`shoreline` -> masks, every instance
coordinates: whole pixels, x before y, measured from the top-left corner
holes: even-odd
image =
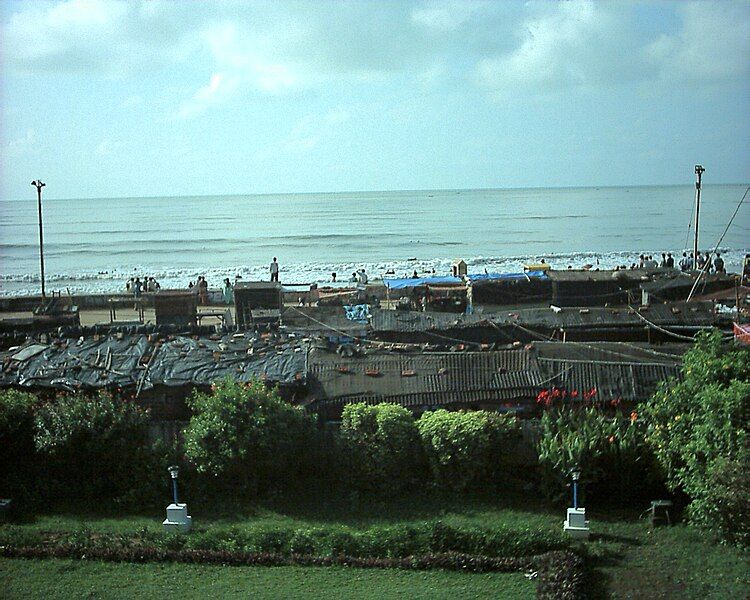
[[[280,256],[282,283],[288,286],[307,286],[314,283],[320,286],[345,287],[350,284],[351,274],[361,268],[366,270],[372,283],[385,278],[409,278],[415,269],[419,276],[438,276],[450,274],[452,262],[458,258],[466,260],[470,274],[493,273],[521,273],[524,264],[535,263],[544,258],[554,271],[580,270],[586,264],[592,265],[592,270],[612,270],[616,267],[637,262],[640,251],[617,251],[606,253],[582,252],[500,257],[482,257],[424,258],[412,257],[401,259],[356,262],[352,261],[298,262],[285,263]],[[121,268],[102,272],[84,270],[76,274],[50,272],[48,267],[45,279],[48,292],[56,291],[64,295],[109,294],[125,293],[125,283],[132,277],[155,276],[163,289],[187,289],[189,281],[195,281],[198,275],[205,275],[211,289],[218,289],[225,277],[234,283],[239,275],[241,281],[261,281],[269,279],[268,265],[254,265],[170,268],[148,267]],[[0,273],[0,298],[8,298],[39,295],[40,281],[38,270],[19,274]],[[720,248],[727,272],[741,273],[743,257],[750,252],[750,248],[740,249]],[[661,251],[643,251],[655,257],[661,257]],[[682,251],[674,251],[673,256],[678,263]],[[337,273],[337,282],[332,282],[332,272]]]

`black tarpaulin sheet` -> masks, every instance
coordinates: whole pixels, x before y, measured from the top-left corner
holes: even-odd
[[[0,386],[45,387],[72,390],[86,388],[140,387],[145,390],[157,385],[177,386],[184,385],[206,385],[226,377],[241,381],[259,378],[282,384],[289,384],[306,380],[308,344],[291,338],[280,340],[267,340],[230,335],[220,340],[198,339],[179,337],[158,342],[145,335],[130,335],[97,339],[69,340],[50,345],[45,349],[24,360],[13,360],[12,355],[24,357],[23,348],[3,354],[3,369],[0,375]]]

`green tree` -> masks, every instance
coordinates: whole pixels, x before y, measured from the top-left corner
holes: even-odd
[[[750,349],[724,345],[719,332],[700,334],[693,347],[683,357],[682,380],[672,381],[662,385],[642,409],[649,425],[648,439],[663,469],[670,489],[683,491],[689,499],[688,515],[692,522],[717,532],[725,539],[747,544],[750,532],[750,491],[745,474],[750,470]]]
[[[313,447],[316,442],[315,420],[301,409],[282,400],[275,389],[269,389],[259,380],[247,384],[226,379],[214,384],[210,393],[195,391],[187,402],[193,413],[185,432],[184,439],[186,456],[195,466],[198,472],[206,474],[221,486],[255,491],[284,486],[308,474]]]
[[[395,491],[403,489],[420,476],[422,461],[419,437],[413,416],[407,409],[397,404],[385,403],[374,405],[356,403],[345,405],[342,416],[341,436],[345,454],[345,461],[350,466],[348,477],[357,487],[382,491]]]
[[[501,462],[507,454],[503,448],[509,440],[516,438],[519,432],[519,426],[515,417],[484,411],[469,411],[451,412],[441,409],[436,411],[424,413],[416,423],[434,481],[440,485],[459,490],[465,489],[470,485],[488,481],[497,471],[497,464]]]
[[[0,465],[0,494],[4,497],[31,496],[34,485],[37,462],[34,441],[34,406],[38,401],[35,395],[15,390],[3,390],[0,394],[0,445],[3,455]]]
[[[133,403],[102,392],[93,397],[78,395],[63,396],[41,406],[36,415],[35,444],[46,468],[45,479],[50,496],[75,498],[86,497],[126,499],[131,500],[140,494],[156,475],[157,465],[148,433],[148,413]]]

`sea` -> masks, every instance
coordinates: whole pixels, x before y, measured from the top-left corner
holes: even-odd
[[[347,280],[356,269],[364,268],[371,278],[450,273],[451,262],[460,258],[467,262],[469,273],[519,272],[525,264],[543,259],[557,269],[587,265],[602,269],[635,263],[642,252],[660,260],[662,252],[671,252],[678,260],[684,250],[692,250],[695,187],[669,186],[393,191],[369,192],[201,196],[133,198],[43,198],[44,252],[47,292],[78,293],[123,291],[129,277],[155,277],[163,288],[185,288],[203,274],[211,287],[220,287],[224,278],[248,280],[268,279],[271,257],[279,257],[281,282],[287,284],[331,283],[334,272],[338,282]],[[39,249],[36,189],[31,188],[28,197],[0,199],[0,296],[38,294],[40,289]],[[748,185],[703,185],[699,229],[701,251],[715,248]],[[750,200],[744,201],[719,247],[729,270],[740,272],[743,258],[750,250]]]

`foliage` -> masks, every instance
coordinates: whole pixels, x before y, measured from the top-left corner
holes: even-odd
[[[484,411],[464,412],[451,412],[441,409],[436,411],[424,413],[416,423],[434,480],[440,485],[459,490],[466,489],[469,485],[485,482],[495,473],[497,465],[507,453],[503,451],[505,445],[519,434],[519,426],[515,417]]]
[[[2,390],[0,394],[0,446],[3,455],[0,461],[0,496],[7,497],[30,496],[36,474],[36,466],[34,440],[34,406],[37,400],[34,395],[14,390]]]
[[[596,490],[600,496],[631,497],[634,489],[647,487],[651,475],[649,450],[645,443],[643,427],[636,412],[632,412],[629,419],[605,416],[597,407],[554,409],[544,412],[540,421],[540,428],[537,446],[542,488],[548,497],[558,500],[568,495],[566,487],[570,480],[571,471],[576,467],[581,473],[582,490]]]
[[[357,403],[345,405],[342,416],[341,435],[345,461],[349,467],[347,477],[351,483],[360,488],[389,492],[403,489],[419,475],[421,463],[421,448],[419,436],[413,416],[407,409],[397,404],[383,403],[376,405]]]
[[[184,435],[186,457],[195,465],[198,472],[206,474],[225,487],[255,491],[283,486],[306,474],[312,458],[310,451],[316,442],[315,420],[302,410],[283,401],[276,390],[267,388],[261,380],[245,384],[228,378],[214,384],[210,393],[195,391],[187,403],[194,413]]]
[[[46,468],[45,478],[46,492],[55,497],[133,499],[152,483],[158,463],[148,436],[148,414],[132,402],[122,399],[115,400],[111,395],[103,392],[93,397],[78,395],[63,396],[41,406],[36,414],[35,444]]]
[[[544,528],[534,529],[508,525],[501,527],[458,527],[438,521],[420,523],[375,525],[363,530],[356,530],[336,525],[311,527],[281,526],[242,529],[238,527],[214,527],[207,530],[196,530],[188,536],[163,532],[139,531],[128,534],[95,532],[85,527],[52,534],[20,528],[0,528],[0,547],[23,547],[68,548],[87,551],[96,550],[115,552],[151,549],[164,552],[173,551],[205,551],[260,554],[324,556],[347,556],[357,558],[401,558],[446,553],[459,553],[474,556],[514,558],[536,555],[549,551],[568,548],[571,542],[557,529]]]
[[[747,484],[746,475],[750,462],[750,349],[731,348],[722,344],[720,332],[699,335],[696,344],[683,357],[682,380],[662,385],[644,407],[644,413],[649,422],[648,439],[664,472],[670,489],[683,491],[690,500],[688,514],[692,522],[716,531],[724,538],[747,543],[748,535],[747,507],[750,503],[750,488]]]

